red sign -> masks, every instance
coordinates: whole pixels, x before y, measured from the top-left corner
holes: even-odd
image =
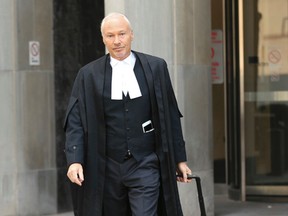
[[[213,84],[222,84],[223,82],[223,76],[224,72],[223,63],[223,37],[222,30],[213,30],[211,33],[212,46],[211,49],[211,72],[212,80]]]

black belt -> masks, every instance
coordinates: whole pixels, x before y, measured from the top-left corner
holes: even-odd
[[[126,161],[132,158],[133,157],[130,151],[131,150],[128,150],[124,158],[124,161]]]

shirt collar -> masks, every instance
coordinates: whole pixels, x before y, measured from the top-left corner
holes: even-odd
[[[119,62],[123,62],[128,64],[133,67],[134,67],[136,60],[135,54],[132,52],[130,52],[130,55],[126,58],[124,60],[120,61],[110,56],[110,64],[112,67],[112,68],[116,66]]]

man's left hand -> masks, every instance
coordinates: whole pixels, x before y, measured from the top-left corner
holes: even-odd
[[[187,174],[190,174],[191,176],[192,172],[188,166],[187,166],[186,162],[180,162],[179,164],[178,162],[177,173],[177,174],[181,174],[183,176],[181,177],[177,177],[177,181],[186,183],[190,183],[192,181],[191,179],[187,179]]]

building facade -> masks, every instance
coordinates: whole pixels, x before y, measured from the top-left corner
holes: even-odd
[[[101,19],[108,13],[115,11],[124,13],[131,20],[135,36],[132,49],[162,57],[167,61],[176,95],[184,118],[182,122],[189,160],[188,163],[192,170],[201,177],[207,214],[212,216],[214,207],[212,119],[212,90],[210,71],[210,60],[211,4],[210,0],[193,1],[187,0],[180,1],[170,0],[149,1],[115,0],[98,1],[94,0],[81,1],[71,0],[0,0],[0,98],[1,102],[0,111],[0,144],[2,148],[0,155],[0,207],[2,215],[45,215],[72,210],[68,181],[65,174],[66,168],[63,150],[65,140],[62,128],[62,123],[72,83],[80,67],[105,53],[99,29]],[[198,215],[199,209],[195,184],[179,184],[182,205],[185,215]]]
[[[0,143],[1,147],[0,160],[0,207],[2,215],[40,215],[47,212],[55,212],[57,208],[57,175],[55,141],[55,102],[54,97],[53,20],[53,6],[52,1],[20,1],[0,0],[0,7],[1,18],[0,23],[1,28],[0,33],[0,98],[1,102],[0,115],[1,120],[0,127]]]

